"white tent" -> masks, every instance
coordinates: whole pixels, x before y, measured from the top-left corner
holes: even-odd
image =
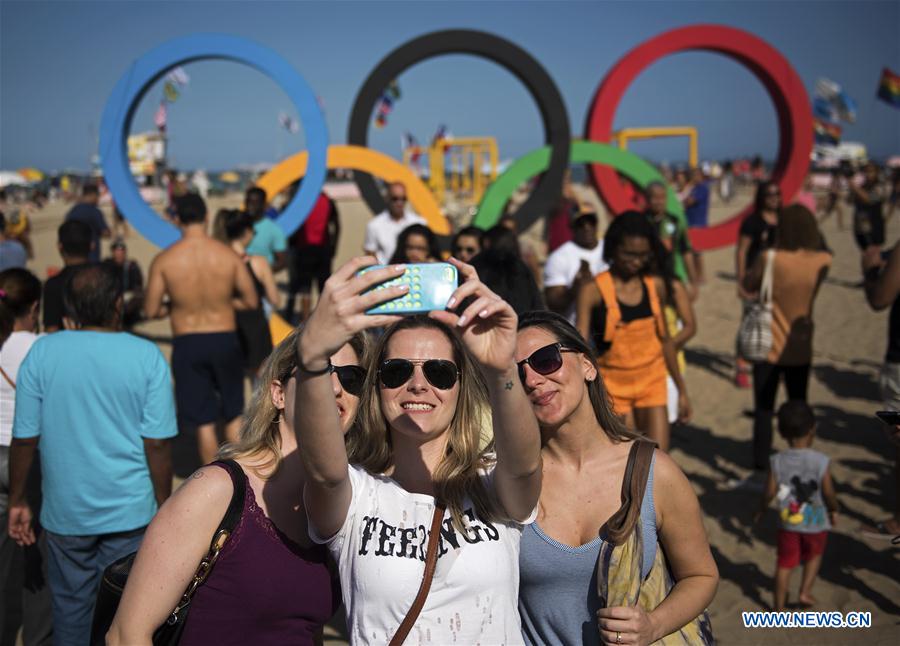
[[[21,174],[11,171],[0,171],[0,188],[13,185],[27,185],[28,181]]]

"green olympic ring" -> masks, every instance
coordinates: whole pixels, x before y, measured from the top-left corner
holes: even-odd
[[[667,211],[677,219],[680,227],[688,228],[683,207],[672,187],[651,164],[635,154],[611,145],[592,141],[573,141],[570,150],[570,163],[597,163],[610,166],[642,188],[655,181],[663,183],[667,189]],[[549,167],[551,147],[546,146],[534,150],[517,159],[491,184],[483,196],[472,224],[477,227],[486,230],[497,224],[509,199],[519,186],[543,172]]]

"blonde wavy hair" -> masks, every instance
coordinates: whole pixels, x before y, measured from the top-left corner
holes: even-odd
[[[259,470],[266,473],[264,479],[273,476],[280,466],[283,456],[281,450],[281,436],[279,426],[281,412],[273,403],[270,388],[272,383],[277,381],[283,385],[288,381],[297,364],[296,344],[301,328],[297,327],[293,330],[272,352],[261,367],[258,384],[243,419],[238,442],[224,445],[219,452],[216,459],[265,458]],[[360,366],[366,366],[372,343],[368,332],[362,332],[355,335],[349,342],[356,355]]]
[[[482,449],[482,424],[489,416],[487,389],[480,367],[457,336],[449,327],[424,315],[416,315],[402,320],[389,327],[378,341],[370,358],[355,431],[348,437],[348,461],[364,468],[373,475],[383,474],[392,464],[392,441],[389,427],[382,411],[378,370],[385,358],[388,344],[396,333],[406,330],[429,329],[437,330],[448,339],[453,350],[453,358],[460,372],[457,406],[448,430],[449,436],[446,452],[432,476],[436,499],[442,501],[451,513],[453,525],[460,531],[465,531],[463,516],[466,497],[470,499],[479,518],[489,522],[502,516],[496,502],[489,494],[478,471],[489,466],[492,461],[487,449]]]

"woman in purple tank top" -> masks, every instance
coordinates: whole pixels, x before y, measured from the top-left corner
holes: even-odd
[[[205,582],[195,591],[180,644],[186,646],[205,644],[229,645],[311,644],[320,642],[323,625],[332,617],[340,602],[338,579],[329,565],[326,548],[310,542],[302,496],[304,477],[293,428],[296,375],[296,330],[276,348],[261,370],[260,385],[245,416],[239,443],[224,447],[218,458],[235,460],[243,470],[247,485],[242,515]],[[161,508],[147,530],[107,638],[107,644],[150,645],[154,631],[166,620],[189,584],[232,498],[234,487],[228,470],[216,461],[193,474]],[[333,390],[344,434],[353,426],[365,373],[361,366],[368,351],[368,337],[359,333],[331,357]]]

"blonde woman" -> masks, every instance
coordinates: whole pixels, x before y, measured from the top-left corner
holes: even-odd
[[[241,520],[223,548],[207,580],[195,591],[180,645],[197,644],[314,644],[339,604],[339,590],[326,565],[327,553],[308,539],[306,515],[301,500],[304,478],[293,429],[296,376],[296,330],[276,348],[262,369],[260,384],[245,418],[239,443],[224,447],[219,459],[234,459],[246,477],[246,494]],[[164,504],[148,528],[107,639],[108,644],[149,645],[154,631],[166,620],[188,586],[231,500],[234,486],[228,471],[218,461],[199,470]],[[335,418],[339,434],[347,433],[354,423],[365,373],[360,364],[367,353],[367,337],[358,333],[330,355],[332,370],[321,391],[337,412]]]
[[[509,305],[483,285],[472,267],[452,259],[464,281],[448,302],[451,309],[470,298],[468,308],[405,318],[364,314],[371,306],[406,293],[402,286],[365,293],[368,288],[403,274],[403,265],[376,269],[359,276],[357,272],[375,262],[373,256],[351,260],[330,278],[298,342],[298,379],[295,426],[306,475],[304,497],[313,540],[326,544],[338,563],[351,644],[385,644],[391,640],[409,610],[423,579],[428,541],[435,512],[440,526],[435,573],[427,598],[409,637],[410,642],[426,641],[434,644],[522,643],[518,610],[518,546],[523,526],[533,520],[541,482],[540,438],[535,417],[527,412],[528,401],[515,373],[516,315]],[[347,453],[333,404],[327,400],[328,356],[360,330],[390,324],[373,352],[363,393],[358,429]],[[480,450],[482,410],[491,404],[496,455],[487,455]]]

